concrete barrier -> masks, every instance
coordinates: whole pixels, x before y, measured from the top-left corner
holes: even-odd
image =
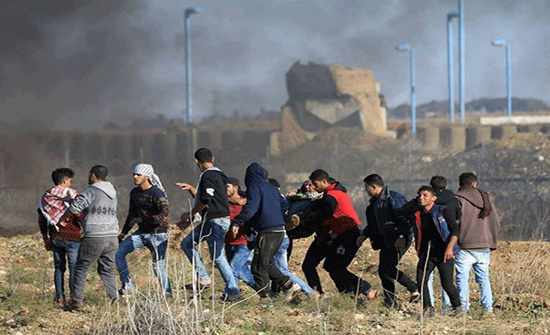
[[[440,130],[438,126],[432,126],[434,127],[420,128],[418,130],[418,136],[421,142],[424,146],[425,148],[432,149],[436,149],[439,147],[440,143]]]
[[[491,127],[485,126],[476,126],[474,127],[468,127],[466,130],[466,148],[469,148],[481,143],[491,140]]]
[[[456,150],[464,150],[466,147],[466,134],[464,126],[456,125],[451,126],[442,126],[440,129],[440,138],[441,148],[445,149]]]

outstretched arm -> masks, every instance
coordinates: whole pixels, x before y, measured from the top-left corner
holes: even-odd
[[[196,196],[197,191],[195,187],[189,184],[181,182],[177,182],[174,184],[182,190],[184,190],[188,191],[193,198]]]

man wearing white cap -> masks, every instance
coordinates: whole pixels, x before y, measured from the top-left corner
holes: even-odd
[[[116,257],[116,263],[122,284],[122,288],[119,293],[124,294],[126,290],[133,287],[130,279],[128,265],[126,261],[126,255],[137,249],[146,247],[151,251],[153,269],[159,280],[162,287],[168,296],[172,296],[172,289],[167,275],[165,257],[168,241],[169,210],[167,196],[160,180],[154,172],[153,167],[148,164],[138,164],[133,170],[133,180],[136,187],[130,193],[129,209],[126,221],[119,237],[120,244]],[[123,238],[137,222],[138,228],[134,233],[125,239]]]

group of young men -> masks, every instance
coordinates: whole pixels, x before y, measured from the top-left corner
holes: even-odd
[[[238,284],[239,278],[256,290],[262,300],[284,291],[290,301],[301,289],[309,298],[325,295],[317,270],[321,262],[340,293],[363,294],[368,301],[374,299],[379,293],[368,282],[350,271],[348,267],[365,240],[370,239],[373,250],[380,250],[378,270],[386,307],[397,307],[395,281],[410,291],[410,301],[423,301],[424,315],[433,316],[434,304],[431,283],[433,269],[438,269],[443,291],[443,308],[450,304],[454,314],[469,308],[469,273],[472,266],[481,289],[481,303],[485,312],[492,313],[492,297],[489,276],[490,251],[496,249],[499,220],[493,201],[486,192],[477,187],[477,177],[472,173],[464,173],[459,178],[460,190],[455,194],[446,189],[446,178],[439,176],[433,177],[429,186],[420,187],[417,198],[407,202],[405,196],[388,189],[380,175],[372,174],[363,179],[365,190],[371,198],[366,210],[366,227],[361,231],[361,223],[345,187],[323,170],[316,170],[298,191],[284,196],[277,181],[268,177],[268,172],[256,162],[246,168],[245,180],[246,192],[241,191],[238,178],[228,177],[214,165],[214,157],[209,149],[201,148],[194,153],[195,162],[201,172],[197,186],[186,183],[175,183],[178,187],[189,192],[194,199],[191,211],[182,214],[177,226],[182,230],[192,225],[194,229],[181,241],[181,248],[194,266],[192,290],[200,290],[212,284],[212,280],[202,261],[198,246],[203,241],[207,242],[211,259],[224,280],[225,289],[219,300],[233,302],[242,300]],[[172,289],[166,269],[166,254],[170,219],[166,192],[150,164],[138,164],[133,171],[135,188],[131,191],[128,217],[119,235],[118,231],[116,191],[107,180],[107,168],[97,165],[90,170],[88,187],[79,195],[70,187],[74,172],[67,168],[56,169],[51,175],[55,186],[44,194],[39,205],[39,223],[47,250],[53,250],[55,268],[56,304],[75,311],[82,308],[86,278],[91,265],[97,261],[99,274],[110,298],[114,300],[134,289],[125,256],[137,249],[146,247],[151,251],[153,268],[166,295],[172,297]],[[315,235],[301,264],[307,284],[287,268],[293,240]],[[413,241],[419,259],[415,281],[398,269],[400,260]],[[65,258],[68,258],[70,299],[66,300],[64,289]],[[123,287],[117,291],[115,264]],[[136,223],[139,228],[126,237]],[[455,268],[457,273],[456,287],[454,279]]]

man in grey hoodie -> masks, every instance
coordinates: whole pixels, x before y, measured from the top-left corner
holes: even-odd
[[[112,184],[106,180],[108,169],[100,164],[91,168],[88,180],[89,187],[84,190],[71,204],[63,216],[67,216],[82,212],[84,217],[81,223],[83,236],[79,253],[75,267],[75,275],[74,292],[70,306],[70,310],[78,310],[82,309],[87,274],[93,263],[97,261],[98,265],[97,271],[103,282],[109,296],[113,301],[119,297],[116,286],[115,265],[115,256],[118,249],[118,236],[117,203],[116,192]]]

